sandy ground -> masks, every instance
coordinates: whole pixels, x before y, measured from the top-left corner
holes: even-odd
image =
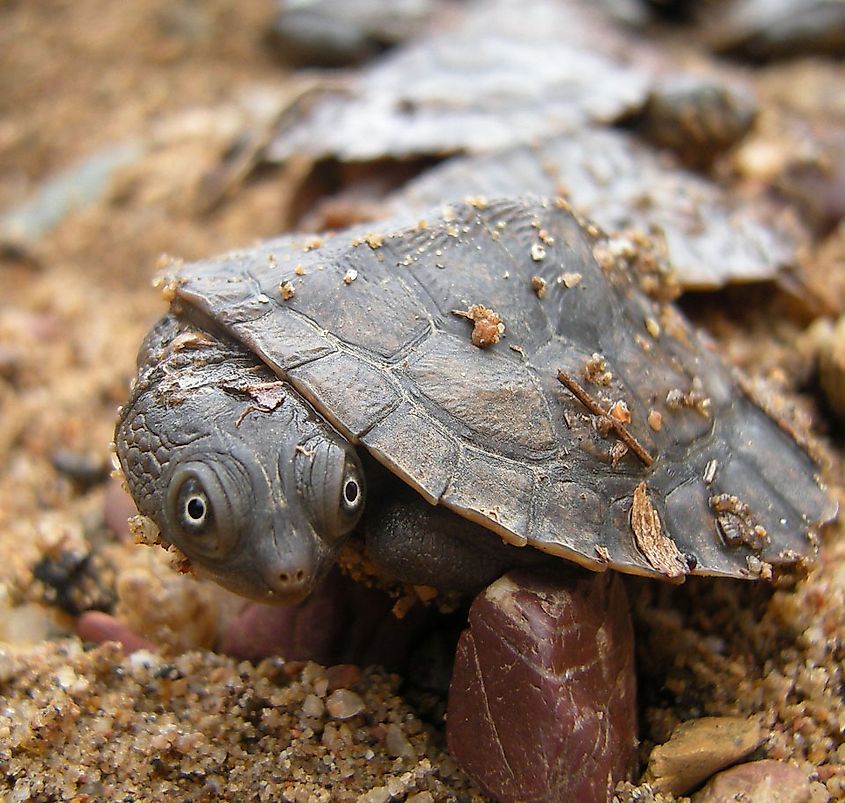
[[[131,545],[120,524],[121,508],[108,474],[115,409],[126,395],[139,342],[165,305],[149,285],[163,254],[191,260],[277,233],[285,225],[286,175],[276,170],[256,174],[210,211],[203,191],[232,140],[242,131],[261,131],[290,90],[289,78],[261,43],[272,9],[269,0],[247,4],[153,0],[129,4],[92,0],[3,3],[0,14],[0,210],[21,205],[47,178],[120,144],[128,155],[98,200],[64,216],[53,229],[3,253],[0,269],[0,794],[7,801],[39,800],[166,799],[427,801],[482,799],[444,752],[443,737],[398,695],[399,679],[375,671],[344,678],[321,667],[239,663],[209,651],[232,600],[170,572],[165,555]],[[690,582],[680,589],[633,583],[638,638],[643,757],[681,721],[705,715],[756,716],[768,734],[755,756],[789,760],[805,772],[817,800],[845,798],[845,705],[841,696],[845,621],[845,569],[838,528],[831,528],[816,568],[804,579],[777,589],[726,582]],[[762,290],[752,305],[723,303],[731,294],[685,301],[686,307],[718,337],[729,355],[755,375],[774,379],[790,394],[813,374],[808,307]],[[73,616],[54,607],[55,591],[32,575],[37,565],[67,565],[92,551],[98,556],[65,608],[113,608],[148,637],[169,648],[166,658],[142,651],[128,658],[110,644],[89,650],[75,638]],[[820,438],[832,492],[842,498],[842,440],[813,393],[788,395]],[[845,285],[845,233],[839,231],[808,256],[808,264],[832,294]],[[643,787],[622,793],[629,799],[650,799]],[[845,80],[840,68],[819,67],[832,80]]]

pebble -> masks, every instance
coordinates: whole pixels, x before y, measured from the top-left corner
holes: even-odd
[[[330,667],[328,676],[330,689],[354,686],[360,677],[358,666],[380,665],[391,671],[402,670],[412,647],[417,643],[418,631],[428,616],[421,605],[400,621],[390,612],[396,600],[377,589],[366,588],[335,568],[302,603],[290,606],[271,606],[251,602],[227,623],[218,646],[219,651],[240,659],[258,661],[269,656],[283,656],[287,661],[310,660]]]
[[[9,603],[4,587],[0,587],[0,641],[12,644],[37,644],[47,639],[51,629],[53,614],[52,610],[35,603],[26,603],[19,605],[13,605]]]
[[[98,611],[86,611],[78,618],[76,624],[77,635],[84,641],[100,644],[106,642],[115,642],[120,645],[124,653],[131,654],[138,650],[146,650],[153,651],[157,649],[156,645],[133,632],[124,622],[109,614]]]
[[[308,694],[303,702],[302,709],[303,714],[307,717],[316,718],[322,717],[325,712],[325,705],[321,699],[315,694]]]
[[[385,739],[385,744],[388,754],[394,757],[416,760],[417,756],[410,741],[400,726],[392,722],[387,728]]]
[[[780,761],[768,759],[738,765],[719,773],[700,791],[692,796],[693,803],[734,803],[734,801],[765,801],[769,803],[815,803],[820,799],[814,793],[813,786],[819,786],[810,782],[805,772],[790,764]],[[828,799],[826,795],[822,799]]]
[[[332,718],[341,720],[348,719],[360,713],[365,710],[365,706],[364,702],[358,694],[353,691],[346,689],[338,689],[330,694],[326,701],[326,709]]]
[[[360,668],[354,664],[337,664],[326,669],[326,678],[328,682],[328,690],[332,691],[343,688],[351,688],[361,681],[362,674]]]
[[[706,717],[687,721],[677,726],[667,742],[654,748],[651,753],[643,781],[650,784],[655,790],[676,795],[683,795],[717,772],[747,756],[760,745],[764,737],[763,731],[757,720],[738,717]]]
[[[526,800],[609,800],[617,782],[627,778],[634,764],[637,733],[632,629],[625,586],[615,573],[595,574],[574,571],[545,576],[532,572],[512,572],[499,579],[478,596],[470,609],[469,624],[459,641],[449,699],[447,738],[452,756],[489,794],[504,803]],[[602,651],[597,650],[597,637],[602,639]]]

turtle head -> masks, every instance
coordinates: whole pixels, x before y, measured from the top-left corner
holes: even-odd
[[[319,417],[310,406],[287,385],[276,380],[265,384],[261,404],[251,392],[207,382],[186,392],[183,384],[178,399],[164,387],[168,373],[161,371],[161,379],[138,387],[121,414],[115,435],[116,452],[137,508],[157,524],[163,542],[184,552],[197,575],[209,577],[235,593],[267,603],[294,603],[304,598],[328,570],[363,512],[366,491],[362,469],[354,447]],[[266,388],[271,386],[272,401],[268,402]]]

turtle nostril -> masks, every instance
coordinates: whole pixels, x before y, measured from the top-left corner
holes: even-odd
[[[295,594],[305,590],[306,582],[306,572],[301,567],[294,570],[288,569],[281,571],[277,574],[277,590],[283,594]]]

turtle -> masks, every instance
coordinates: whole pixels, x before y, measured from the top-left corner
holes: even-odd
[[[161,544],[175,546],[192,568],[240,595],[268,603],[297,604],[317,586],[349,542],[357,538],[379,577],[469,595],[488,589],[516,618],[524,655],[556,637],[553,611],[558,594],[619,604],[618,587],[583,580],[631,574],[679,583],[692,574],[757,580],[813,558],[818,527],[836,514],[813,461],[786,423],[767,414],[722,361],[713,344],[664,299],[647,243],[614,240],[575,214],[563,199],[521,198],[455,202],[409,220],[395,219],[320,236],[291,234],[210,260],[169,266],[162,282],[171,310],[151,329],[138,354],[139,373],[115,429],[116,456],[138,511],[156,524]],[[561,799],[561,786],[532,795],[492,777],[510,772],[510,753],[486,755],[494,770],[479,781],[500,800]],[[605,799],[630,763],[634,735],[626,731],[627,755],[581,799]],[[529,757],[540,718],[565,716],[551,703],[512,727]],[[448,709],[467,723],[468,696],[453,684]],[[613,636],[597,623],[592,650],[609,650]],[[516,695],[516,678],[497,669],[499,680]],[[536,618],[525,614],[531,594],[541,601]],[[588,603],[575,606],[576,619],[588,617]],[[634,697],[620,693],[629,712]],[[461,726],[450,713],[449,729]]]

